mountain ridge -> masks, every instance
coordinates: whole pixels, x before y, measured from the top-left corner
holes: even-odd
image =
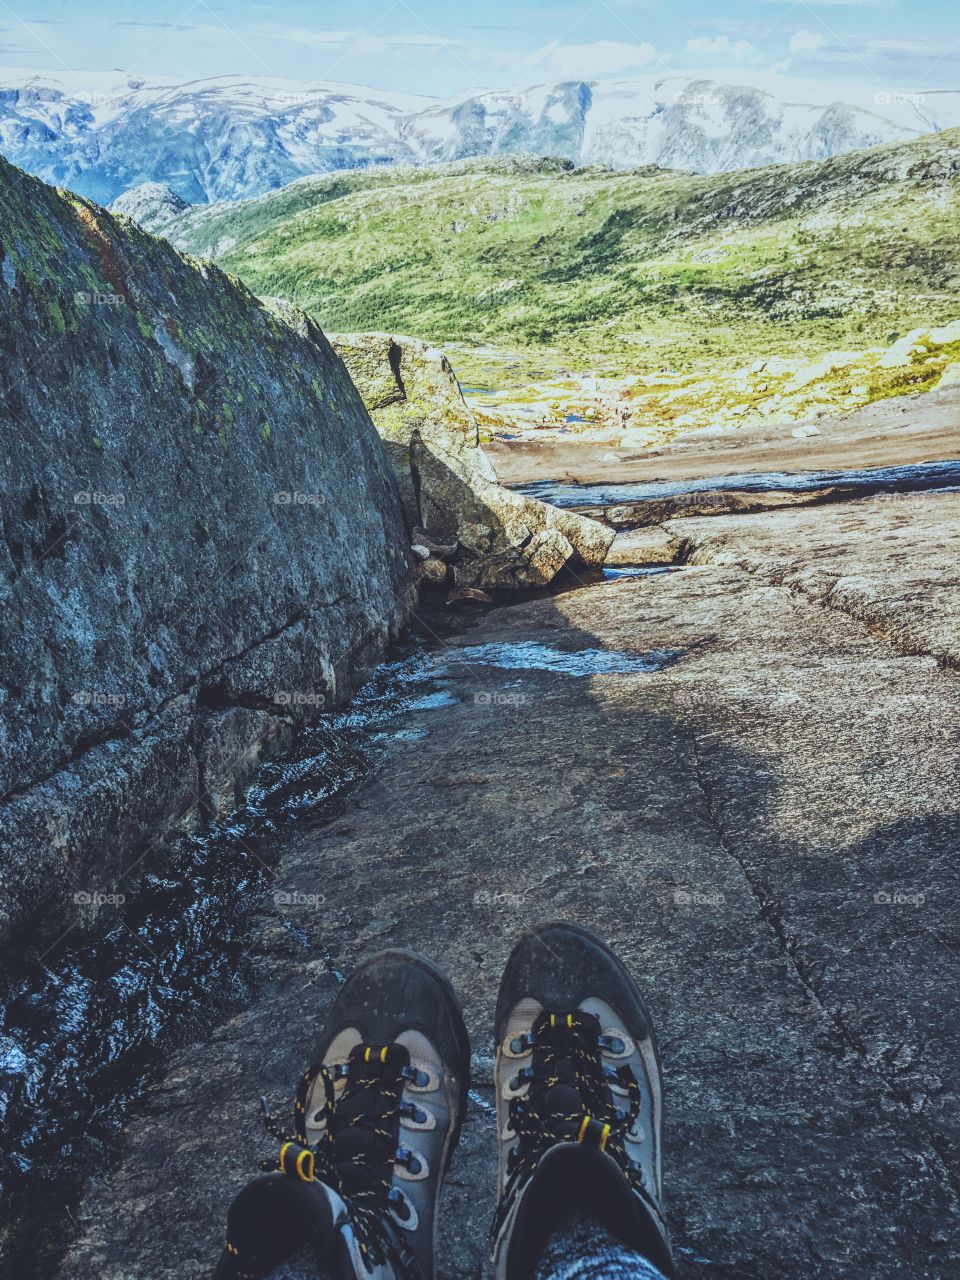
[[[0,70],[0,153],[38,176],[107,205],[143,182],[160,182],[192,204],[257,196],[309,174],[404,164],[425,165],[476,157],[529,153],[557,155],[578,164],[605,163],[624,169],[650,164],[712,174],[774,163],[819,159],[960,124],[960,92],[944,91],[917,96],[849,91],[853,100],[794,101],[794,95],[702,76],[667,76],[598,81],[575,79],[521,88],[461,94],[446,100],[331,83],[228,76],[182,83],[106,74],[88,77]]]

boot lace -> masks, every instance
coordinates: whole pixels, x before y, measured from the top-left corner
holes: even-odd
[[[408,1083],[425,1084],[424,1074],[410,1064],[409,1051],[402,1045],[375,1046],[355,1045],[346,1063],[329,1068],[322,1064],[311,1066],[300,1081],[293,1109],[293,1134],[285,1132],[269,1112],[264,1098],[260,1100],[264,1124],[269,1134],[281,1144],[277,1158],[261,1162],[260,1169],[323,1184],[338,1193],[349,1208],[350,1224],[368,1270],[385,1263],[406,1280],[421,1280],[414,1255],[392,1224],[402,1225],[412,1212],[404,1193],[393,1185],[393,1166],[400,1163],[417,1173],[420,1161],[415,1152],[397,1144],[400,1116],[415,1109],[401,1098]],[[312,1128],[322,1126],[321,1137],[311,1144],[307,1132],[308,1119]],[[322,1087],[322,1103],[311,1102],[318,1080]],[[338,1097],[336,1083],[345,1082]]]
[[[495,1233],[508,1213],[514,1196],[532,1175],[544,1154],[557,1144],[576,1142],[600,1149],[616,1161],[634,1190],[647,1196],[646,1178],[641,1166],[629,1158],[624,1139],[636,1121],[642,1105],[641,1089],[631,1069],[625,1064],[615,1068],[602,1062],[603,1049],[617,1048],[602,1034],[598,1018],[579,1009],[571,1013],[542,1013],[517,1049],[533,1049],[531,1066],[520,1069],[512,1085],[517,1088],[528,1082],[529,1090],[509,1099],[509,1122],[518,1140],[508,1156],[508,1179],[494,1225]],[[616,1085],[625,1095],[626,1107],[618,1106],[611,1087]]]

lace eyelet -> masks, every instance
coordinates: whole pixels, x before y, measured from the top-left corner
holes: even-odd
[[[521,1057],[525,1056],[531,1052],[535,1044],[535,1039],[532,1033],[522,1033],[521,1035],[514,1037],[507,1041],[505,1049],[507,1055],[513,1057]]]
[[[532,1068],[522,1068],[514,1077],[504,1082],[501,1092],[502,1096],[505,1100],[511,1101],[522,1096],[529,1087],[534,1077],[534,1072]]]
[[[618,1036],[607,1034],[603,1034],[598,1037],[597,1042],[598,1047],[604,1052],[617,1057],[622,1056],[625,1052],[627,1047],[625,1041]]]
[[[434,1083],[432,1074],[419,1068],[411,1066],[406,1066],[401,1069],[401,1077],[408,1082],[410,1087],[415,1090],[425,1091],[435,1089],[439,1082]]]
[[[400,1227],[407,1231],[415,1231],[419,1225],[419,1217],[413,1204],[400,1188],[394,1187],[389,1192],[387,1198],[387,1205],[389,1214]]]
[[[436,1129],[437,1120],[436,1116],[426,1109],[418,1106],[412,1102],[401,1102],[399,1109],[401,1123],[404,1128],[416,1131],[424,1131]]]
[[[429,1173],[426,1160],[418,1153],[409,1148],[402,1146],[397,1149],[394,1160],[396,1167],[397,1176],[412,1181],[418,1181],[427,1177]]]

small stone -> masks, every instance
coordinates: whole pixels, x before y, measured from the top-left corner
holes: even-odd
[[[633,507],[621,505],[609,508],[605,512],[605,517],[608,522],[616,528],[626,527],[636,523],[636,515]]]
[[[449,593],[446,600],[447,605],[462,604],[485,606],[491,605],[495,602],[489,594],[481,589],[468,587],[457,587]]]
[[[459,542],[467,550],[477,555],[484,555],[490,550],[493,540],[493,533],[489,526],[478,523],[465,523],[459,529]]]
[[[412,532],[413,539],[416,544],[427,548],[432,556],[442,559],[447,559],[456,553],[458,546],[457,542],[445,543],[437,540],[428,530],[420,528],[414,528]]]
[[[431,552],[430,548],[420,543],[413,543],[411,549],[415,557],[422,561],[428,561],[431,557]]]
[[[437,585],[442,584],[446,579],[448,571],[447,565],[443,561],[436,558],[430,557],[421,566],[422,581]]]

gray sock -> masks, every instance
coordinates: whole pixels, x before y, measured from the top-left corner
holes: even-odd
[[[305,1248],[269,1275],[268,1280],[328,1280],[326,1273],[319,1270],[312,1249]]]
[[[568,1220],[558,1228],[550,1238],[536,1268],[534,1280],[664,1280],[661,1272],[643,1256],[627,1247],[596,1222],[577,1217]]]

